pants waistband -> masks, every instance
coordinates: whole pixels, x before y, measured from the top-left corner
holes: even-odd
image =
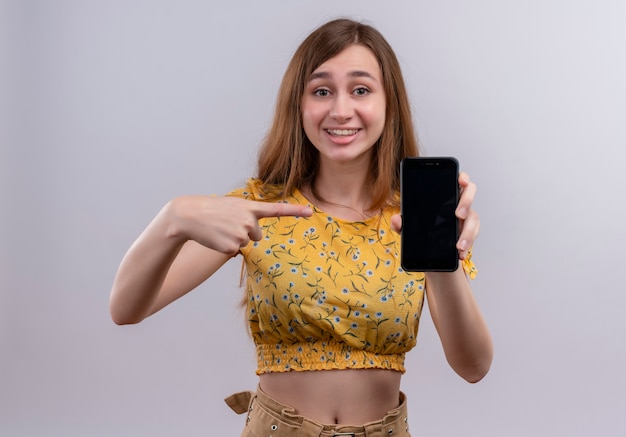
[[[367,423],[361,426],[324,424],[300,415],[296,414],[294,409],[275,400],[265,393],[258,387],[256,392],[245,392],[237,393],[225,399],[226,403],[236,412],[240,414],[247,413],[246,427],[254,431],[249,435],[295,436],[302,437],[380,437],[384,436],[401,437],[410,436],[408,429],[407,403],[405,394],[400,392],[399,406],[389,411],[382,419]],[[245,429],[242,437],[247,435]]]

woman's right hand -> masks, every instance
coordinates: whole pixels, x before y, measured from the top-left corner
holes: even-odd
[[[247,200],[235,197],[201,196],[181,196],[170,201],[140,235],[123,258],[114,280],[110,300],[110,310],[113,320],[119,324],[137,323],[192,290],[207,279],[251,240],[259,240],[263,237],[258,219],[266,217],[293,216],[311,216],[312,210],[306,206],[283,203],[270,203]]]
[[[192,240],[206,247],[228,255],[233,255],[252,240],[257,241],[262,238],[262,233],[258,219],[268,217],[293,216],[309,217],[312,213],[311,209],[307,206],[284,203],[272,203],[247,200],[235,197],[201,196],[182,196],[171,201],[166,208],[170,224],[169,235],[184,241]]]

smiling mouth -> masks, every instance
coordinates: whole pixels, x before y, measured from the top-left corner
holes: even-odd
[[[326,132],[332,136],[351,136],[356,134],[361,130],[359,129],[326,129]]]

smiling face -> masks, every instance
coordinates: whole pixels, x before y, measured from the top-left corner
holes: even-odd
[[[385,122],[386,99],[382,79],[382,72],[374,54],[366,47],[355,44],[348,47],[337,55],[320,65],[311,75],[305,87],[301,108],[303,126],[306,136],[319,152],[321,166],[326,162],[345,163],[360,161],[368,165],[371,158],[373,146],[381,136]]]

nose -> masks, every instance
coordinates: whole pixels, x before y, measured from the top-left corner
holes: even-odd
[[[338,93],[333,100],[332,105],[330,112],[330,117],[340,122],[348,121],[353,115],[354,111],[351,100],[349,96],[343,93]]]

